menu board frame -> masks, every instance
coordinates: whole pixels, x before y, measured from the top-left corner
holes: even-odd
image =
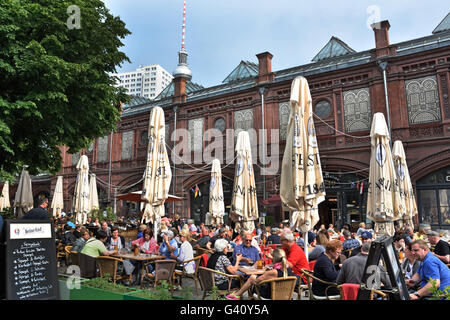
[[[393,241],[393,237],[385,236],[381,236],[372,242],[361,282],[361,289],[358,294],[357,300],[367,300],[369,295],[369,290],[363,290],[371,287],[369,283],[372,276],[371,271],[370,267],[377,266],[380,262],[381,257],[383,260],[393,289],[390,292],[390,299],[397,300],[409,300],[409,295],[400,263],[397,252],[394,248]]]
[[[7,300],[59,300],[57,270],[56,249],[54,225],[52,221],[38,220],[5,220],[4,235],[5,242],[2,254],[5,258],[4,265],[4,271],[2,275],[6,281],[1,281],[7,285],[5,291]],[[27,262],[23,264],[26,270],[30,270],[27,266],[33,266],[34,275],[39,274],[32,279],[37,282],[44,280],[48,287],[46,289],[40,285],[36,285],[41,292],[37,295],[20,299],[17,294],[17,283],[18,274],[14,275],[15,269],[15,260],[14,256],[20,246],[22,252],[31,252],[27,257],[33,257],[33,262],[31,265],[31,259]],[[37,252],[37,257],[34,256],[34,252]],[[29,283],[33,286],[33,280]],[[27,243],[27,246],[20,245]],[[38,259],[36,263],[35,257]]]

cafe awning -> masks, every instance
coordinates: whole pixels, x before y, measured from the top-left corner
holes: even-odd
[[[117,194],[116,198],[121,200],[135,202],[144,202],[146,201],[141,199],[142,191],[134,191],[129,193],[118,195]],[[169,194],[167,200],[166,198],[165,202],[175,202],[184,200],[184,198],[179,197],[172,195]]]
[[[282,205],[281,198],[279,194],[277,194],[273,196],[265,199],[262,202],[263,205],[270,206],[280,206]]]

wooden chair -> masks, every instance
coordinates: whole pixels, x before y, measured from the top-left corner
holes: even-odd
[[[57,256],[57,260],[59,263],[59,259],[62,258],[66,259],[66,253],[64,249],[64,244],[60,242],[57,245],[56,250]]]
[[[289,276],[291,277],[276,278],[263,281],[255,285],[256,295],[253,296],[258,300],[292,300],[293,295],[296,284],[297,278],[293,276]],[[271,299],[267,299],[260,296],[260,287],[268,283],[271,287]]]
[[[141,288],[143,288],[143,281],[147,278],[153,282],[155,287],[159,282],[164,280],[168,282],[171,286],[171,291],[173,294],[173,280],[175,268],[177,261],[175,260],[168,259],[166,260],[157,260],[153,263],[155,263],[155,274],[151,273],[148,268],[149,263],[143,264],[144,271],[141,276]]]
[[[231,292],[231,285],[233,279],[238,279],[241,287],[243,283],[242,278],[238,275],[232,275],[223,273],[216,270],[211,269],[203,267],[199,267],[198,276],[201,288],[203,292],[202,300],[205,300],[207,294],[212,292],[215,285],[216,287],[214,274],[219,274],[228,277],[228,290],[221,290],[217,289],[218,295],[223,296]]]
[[[388,300],[388,295],[385,293],[379,290],[374,289],[370,289],[369,301],[370,300],[374,300],[375,294],[377,294],[380,298],[381,296],[381,300]],[[340,284],[342,285],[338,285],[337,287],[340,293],[341,299],[342,300],[344,300],[343,288],[345,284]],[[362,288],[358,289],[361,290],[361,289]]]
[[[182,262],[177,263],[177,266],[181,266],[183,270],[179,270],[175,269],[174,274],[175,277],[179,278],[179,283],[181,287],[182,283],[182,278],[184,277],[193,279],[195,286],[195,291],[197,295],[198,293],[198,283],[197,285],[198,279],[198,272],[200,265],[200,263],[202,258],[201,254],[193,259]],[[185,267],[185,265],[193,260],[195,264],[194,271],[194,273],[187,273]]]
[[[79,252],[74,251],[70,251],[69,255],[69,259],[70,259],[72,265],[79,265]]]
[[[85,254],[79,252],[78,256],[79,260],[79,265],[82,279],[83,278],[92,278],[96,277],[97,273],[97,259]]]
[[[64,247],[65,257],[66,266],[69,266],[69,258],[71,250],[73,247],[74,246],[67,245]]]
[[[305,269],[301,269],[302,274],[306,278],[308,287],[309,297],[310,300],[341,300],[341,295],[328,295],[328,291],[330,288],[334,288],[338,289],[338,285],[335,283],[325,281],[316,277],[312,274],[312,271]],[[325,296],[320,296],[313,294],[312,287],[312,281],[315,280],[327,285],[329,285],[328,286],[325,291]]]
[[[123,260],[115,257],[105,256],[100,256],[96,258],[97,264],[99,268],[100,277],[103,278],[111,278],[114,284],[118,280],[119,280],[127,278],[130,282],[131,278],[131,275],[127,277],[125,277],[119,274],[117,274],[118,264],[118,263],[123,261]]]

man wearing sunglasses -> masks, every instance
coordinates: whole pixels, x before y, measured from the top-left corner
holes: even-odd
[[[233,262],[235,262],[238,254],[242,254],[242,258],[240,264],[242,266],[249,266],[254,265],[257,261],[261,259],[259,253],[258,249],[252,245],[253,238],[251,233],[245,232],[241,235],[243,240],[242,244],[239,245],[234,248],[233,257]]]

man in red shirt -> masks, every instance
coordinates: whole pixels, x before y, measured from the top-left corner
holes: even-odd
[[[286,231],[281,234],[280,238],[282,246],[282,248],[286,253],[288,263],[292,270],[294,274],[300,278],[302,276],[301,269],[309,269],[309,264],[307,260],[304,251],[297,244],[294,237],[293,233],[289,231]]]

